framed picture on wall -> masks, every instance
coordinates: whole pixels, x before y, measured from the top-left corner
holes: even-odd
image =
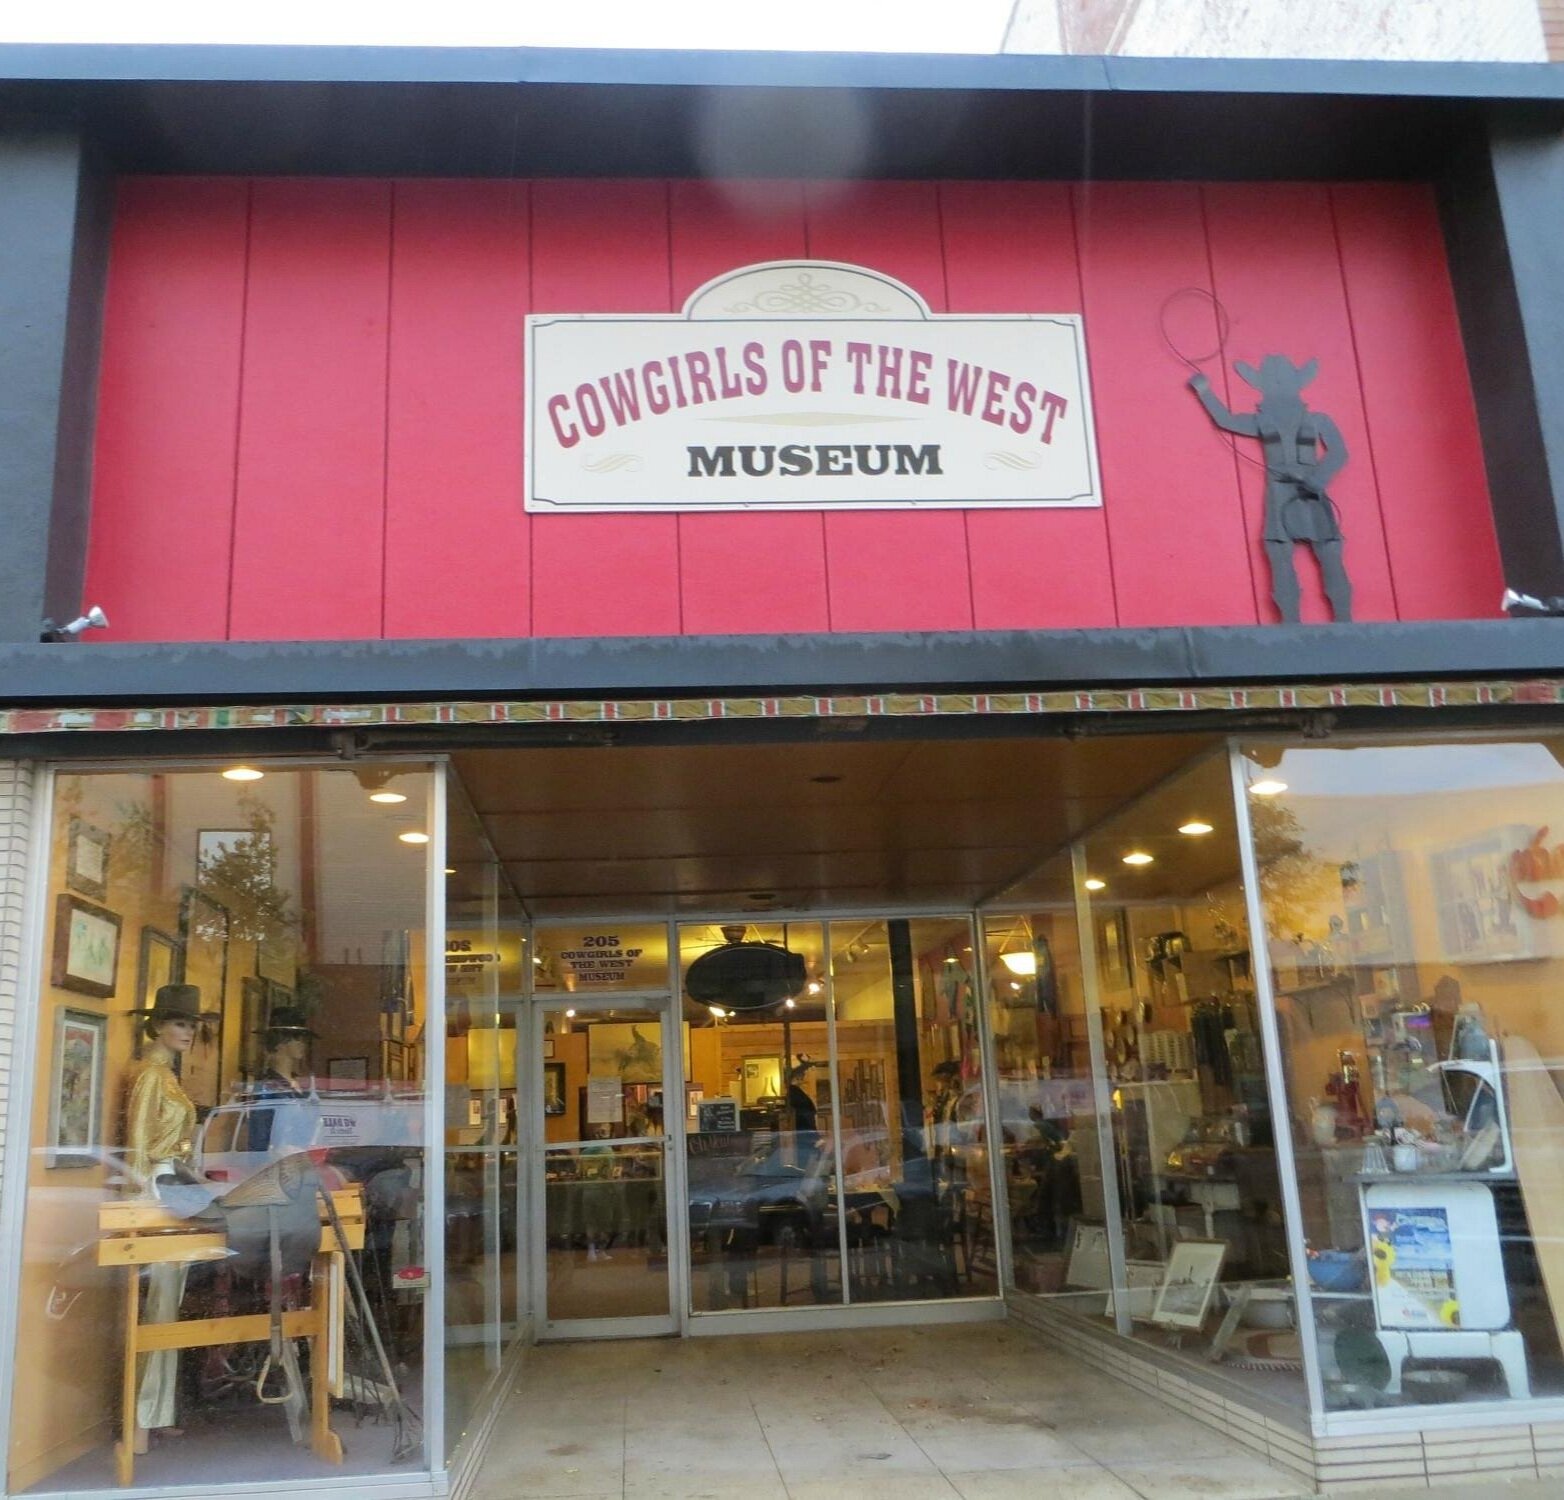
[[[564,1061],[544,1063],[544,1112],[546,1116],[563,1116],[566,1112],[566,1071]]]
[[[179,1076],[186,1093],[198,1107],[211,1108],[220,1101],[222,1090],[222,1049],[226,1002],[230,922],[228,909],[204,892],[187,886],[182,896],[180,929],[183,948],[181,982],[193,985],[200,991],[202,1011],[216,1015],[215,1023],[203,1022],[189,1051],[180,1058]]]
[[[368,1081],[368,1056],[363,1056],[330,1058],[327,1065],[327,1076],[329,1081]]]
[[[109,857],[111,837],[108,832],[73,817],[69,822],[68,845],[65,876],[67,888],[98,902],[106,900]]]
[[[118,914],[68,893],[61,893],[57,899],[52,970],[52,981],[55,986],[106,999],[115,994],[122,920]]]
[[[257,976],[244,976],[241,980],[241,999],[240,1022],[242,1030],[239,1047],[239,1063],[241,1075],[251,1079],[258,1078],[264,1070],[265,1050],[264,1034],[270,1019],[269,985],[266,980]]]
[[[94,1163],[93,1149],[102,1142],[102,1105],[106,1020],[104,1016],[63,1007],[57,1011],[50,1088],[50,1113],[46,1159],[48,1168],[88,1166]]]
[[[183,958],[183,949],[179,939],[152,926],[144,926],[140,933],[136,994],[136,1009],[150,1012],[158,989],[176,981]]]

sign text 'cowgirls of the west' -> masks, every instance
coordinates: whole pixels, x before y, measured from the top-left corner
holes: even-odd
[[[747,267],[706,283],[677,315],[537,315],[528,317],[526,507],[533,512],[1027,506],[1094,507],[1101,504],[1081,319],[1067,314],[935,315],[912,289],[875,271],[829,262],[784,262]]]

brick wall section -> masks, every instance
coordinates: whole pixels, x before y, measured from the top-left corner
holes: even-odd
[[[1564,0],[1284,0],[1052,0],[1057,15],[1041,16],[1049,0],[1018,0],[1004,40],[1005,51],[1231,58],[1247,57],[1385,60],[1530,62],[1564,58]]]
[[[1548,59],[1555,62],[1564,61],[1564,0],[1538,0]]]
[[[11,1071],[15,1025],[19,1005],[24,939],[24,903],[36,775],[29,762],[0,759],[0,1160],[5,1146],[6,1115],[12,1086]]]

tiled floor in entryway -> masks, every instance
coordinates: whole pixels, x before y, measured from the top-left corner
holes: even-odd
[[[556,1345],[531,1350],[491,1442],[470,1500],[602,1500],[934,1500],[1040,1500],[1275,1500],[1308,1494],[1307,1486],[1217,1432],[1086,1367],[1015,1325],[997,1323],[825,1333]]]

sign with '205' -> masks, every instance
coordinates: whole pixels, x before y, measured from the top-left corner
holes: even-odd
[[[677,315],[538,315],[527,318],[526,508],[544,512],[1022,506],[1093,507],[1101,503],[1081,319],[1073,314],[935,315],[911,288],[871,270],[826,262],[786,262],[747,267],[706,284]]]

